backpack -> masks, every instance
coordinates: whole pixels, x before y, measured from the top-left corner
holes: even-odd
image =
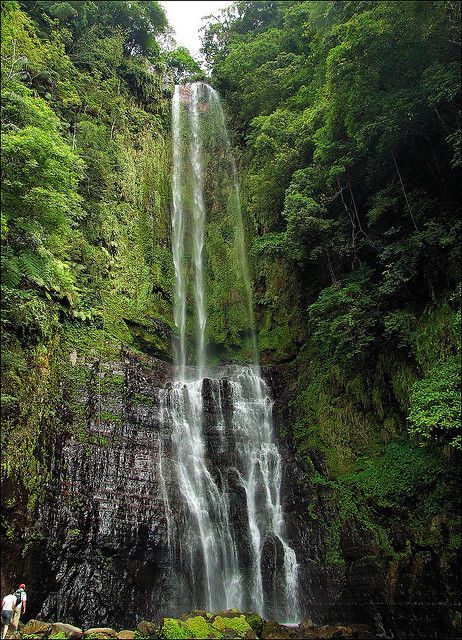
[[[14,595],[16,599],[16,603],[15,605],[16,607],[21,604],[23,591],[22,589],[19,589],[15,591]]]

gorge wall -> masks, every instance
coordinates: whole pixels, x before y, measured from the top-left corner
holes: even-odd
[[[44,495],[26,531],[26,545],[6,540],[2,573],[5,586],[20,576],[27,576],[31,616],[85,625],[135,626],[140,620],[180,614],[189,608],[180,589],[181,580],[169,550],[165,490],[168,486],[172,512],[176,505],[168,427],[162,415],[161,391],[172,381],[172,365],[158,359],[123,349],[101,360],[79,357],[68,365],[75,374],[73,386],[63,390],[60,418],[68,430],[54,441],[50,455],[50,475]],[[328,471],[321,455],[314,449],[302,460],[283,436],[279,442],[284,467],[283,496],[289,540],[297,554],[304,615],[320,623],[339,620],[372,624],[377,630],[399,637],[452,637],[451,617],[457,592],[457,568],[454,556],[440,556],[414,541],[407,520],[413,515],[402,506],[400,527],[390,518],[389,529],[382,516],[381,525],[390,537],[393,555],[384,549],[375,529],[359,517],[343,518],[336,488],[328,485]],[[275,398],[274,415],[277,432],[283,434],[292,418],[288,410],[295,383],[293,365],[281,365],[266,369],[265,376]],[[208,454],[217,470],[225,469],[230,462],[221,449],[211,388],[206,386],[204,402],[207,407],[206,434]],[[340,527],[337,550],[343,561],[332,563],[332,525]],[[263,564],[269,569],[279,555],[269,548],[263,552]],[[444,521],[433,522],[434,535],[444,535]],[[5,484],[4,500],[15,494],[15,486]],[[78,371],[81,387],[74,387]],[[80,423],[80,433],[76,436],[76,423]],[[127,608],[127,602],[137,603]]]

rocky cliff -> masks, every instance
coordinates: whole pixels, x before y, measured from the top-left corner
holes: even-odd
[[[49,479],[25,545],[8,541],[5,556],[5,585],[22,575],[27,577],[30,599],[30,614],[53,620],[61,619],[81,626],[104,625],[124,626],[137,624],[141,619],[157,619],[163,615],[179,615],[189,608],[169,544],[168,517],[179,510],[171,459],[169,425],[163,414],[162,391],[171,382],[172,368],[168,362],[122,349],[117,357],[102,359],[78,357],[68,366],[84,380],[79,390],[71,389],[59,408],[65,428],[49,452]],[[293,453],[290,437],[291,395],[295,390],[293,365],[282,365],[265,371],[275,400],[274,417],[284,463],[283,495],[290,543],[294,546],[300,565],[300,591],[304,615],[319,623],[344,621],[366,623],[394,637],[451,637],[456,570],[449,557],[438,558],[432,551],[415,545],[404,554],[410,534],[404,518],[400,527],[392,526],[390,534],[395,554],[385,553],[375,532],[356,515],[343,522],[336,489],[328,484],[326,467],[321,456],[312,449],[303,459]],[[205,426],[208,455],[217,472],[229,463],[219,441],[212,384],[204,384]],[[263,552],[264,580],[270,579],[272,565],[281,561],[276,542],[268,540]],[[331,562],[332,524],[342,522],[338,542],[341,562]],[[235,517],[239,517],[238,487],[229,487],[235,493]]]

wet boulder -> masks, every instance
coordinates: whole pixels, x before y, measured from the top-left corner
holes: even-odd
[[[62,638],[63,636],[69,640],[77,640],[81,638],[83,634],[82,629],[72,625],[60,622],[57,622],[52,624],[51,632],[49,636],[51,639],[57,636]]]
[[[196,617],[188,618],[185,622],[186,626],[189,631],[191,638],[209,639],[222,638],[221,633],[218,632],[216,628],[215,628],[201,616],[194,616]]]
[[[113,629],[108,627],[104,628],[91,628],[87,630],[83,633],[83,638],[88,638],[100,640],[107,640],[112,638],[117,640],[118,636],[117,632]]]
[[[373,634],[371,626],[363,624],[355,624],[349,625],[341,624],[316,626],[309,620],[302,623],[299,627],[296,637],[305,640],[313,640],[317,639],[324,640],[339,640],[354,639],[362,640],[371,639],[377,636]]]
[[[247,640],[257,639],[257,635],[247,621],[244,615],[234,610],[230,610],[221,613],[228,614],[223,616],[218,614],[214,616],[212,623],[213,627],[226,637],[241,638]],[[234,633],[234,636],[229,634]]]
[[[258,636],[260,636],[263,624],[263,618],[257,613],[253,611],[249,612],[244,612],[244,616],[247,622],[256,634]]]
[[[144,638],[159,638],[159,628],[154,622],[150,621],[142,620],[137,626],[137,630],[139,637]]]
[[[28,636],[38,638],[45,638],[49,636],[52,629],[52,625],[41,620],[31,619],[22,627],[21,632],[23,636]]]
[[[200,617],[204,618],[206,621],[210,621],[213,617],[213,613],[203,610],[193,610],[186,613],[181,616],[180,615],[180,620],[185,621],[191,618]]]
[[[260,636],[262,640],[289,640],[294,637],[294,633],[286,627],[274,621],[264,621],[262,627],[261,636]]]

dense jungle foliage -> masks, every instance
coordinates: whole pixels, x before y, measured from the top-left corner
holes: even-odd
[[[331,524],[333,562],[343,561],[335,544],[342,520],[353,515],[375,531],[384,547],[392,520],[409,521],[409,544],[446,545],[445,537],[431,540],[430,524],[436,516],[448,519],[452,546],[461,542],[457,521],[457,451],[462,445],[460,431],[460,79],[460,2],[270,2],[237,2],[207,23],[202,45],[215,83],[226,101],[240,160],[244,202],[251,239],[260,345],[263,362],[294,360],[299,381],[293,390],[294,429],[285,433],[309,467],[320,451],[340,508],[340,521]]]
[[[2,469],[15,485],[25,488],[31,506],[46,479],[43,454],[37,446],[62,427],[64,383],[79,385],[79,380],[69,381],[69,353],[87,354],[96,360],[120,343],[149,353],[170,352],[172,268],[169,237],[170,222],[169,207],[170,181],[169,102],[174,80],[199,67],[184,49],[162,51],[158,42],[169,33],[165,14],[157,2],[6,2],[2,2],[2,356]]]
[[[260,348],[263,364],[287,363],[296,373],[286,437],[310,471],[313,484],[329,484],[339,507],[339,519],[328,523],[331,544],[328,562],[343,563],[337,544],[343,520],[353,516],[376,534],[380,546],[393,557],[405,555],[417,546],[452,557],[460,543],[456,468],[460,447],[460,115],[460,2],[420,1],[284,1],[238,2],[208,22],[202,36],[212,82],[225,99],[241,175],[243,203],[251,250]],[[170,243],[170,101],[173,85],[203,73],[185,48],[164,49],[169,27],[159,3],[152,1],[12,1],[2,1],[2,349],[3,473],[24,490],[32,508],[46,478],[38,446],[57,428],[66,399],[66,386],[78,373],[70,364],[75,351],[93,358],[111,357],[120,343],[135,351],[170,357],[173,271]],[[390,544],[388,532],[397,521],[407,523],[406,541],[397,549]],[[4,513],[11,537],[13,499]]]

